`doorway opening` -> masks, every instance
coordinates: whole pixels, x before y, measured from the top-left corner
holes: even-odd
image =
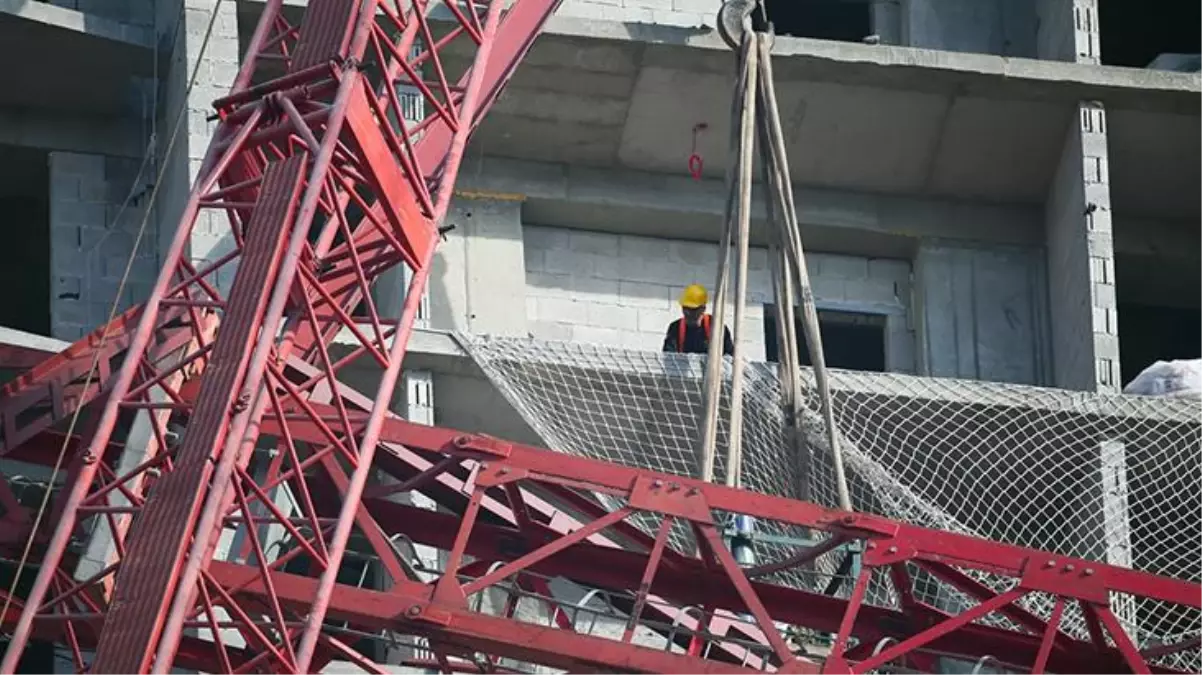
[[[0,226],[6,234],[6,264],[0,265],[0,287],[21,290],[16,293],[6,293],[0,304],[0,326],[46,336],[51,333],[50,298],[50,178],[48,153],[41,149],[0,145],[0,155],[6,159],[0,165]]]
[[[860,42],[872,33],[872,18],[871,3],[867,0],[766,0],[765,7],[768,19],[773,23],[776,34],[797,37],[853,42]]]
[[[1119,302],[1118,307],[1118,327],[1122,384],[1125,386],[1147,367],[1158,361],[1202,358],[1202,308],[1178,307]]]
[[[1146,69],[1156,61],[1158,68],[1174,70],[1197,70],[1198,55],[1202,50],[1202,37],[1198,28],[1202,21],[1202,4],[1195,0],[1160,0],[1152,4],[1145,0],[1100,0],[1098,9],[1099,35],[1102,64]]]
[[[824,350],[826,365],[832,368],[876,372],[886,372],[886,317],[878,314],[828,310],[819,310],[818,315]],[[764,305],[764,332],[767,362],[778,362],[777,330],[774,305]],[[812,366],[809,354],[808,342],[805,338],[798,309],[796,316],[801,366]]]
[[[1198,292],[1198,281],[1202,276],[1202,260],[1185,250],[1183,255],[1164,253],[1149,255],[1115,253],[1115,273],[1121,379],[1124,386],[1155,361],[1202,358],[1202,300]]]

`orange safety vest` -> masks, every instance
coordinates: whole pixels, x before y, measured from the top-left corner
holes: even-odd
[[[686,321],[682,318],[678,321],[677,352],[683,352],[685,339],[687,328]],[[711,336],[711,314],[703,314],[701,321],[701,325],[705,333],[707,344]]]

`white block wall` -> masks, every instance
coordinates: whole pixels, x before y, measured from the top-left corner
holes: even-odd
[[[170,131],[182,108],[185,118],[182,131],[172,148],[170,156],[157,158],[166,166],[158,201],[161,247],[166,249],[174,236],[193,183],[217,126],[206,118],[213,112],[212,101],[227,94],[238,72],[240,57],[236,3],[221,3],[207,46],[204,39],[217,0],[186,0],[172,3],[158,3],[155,8],[156,31],[161,41],[171,46],[170,60],[164,70],[165,92],[160,105],[160,152],[165,151]],[[193,229],[190,244],[191,261],[198,264],[218,259],[234,248],[226,215],[213,210],[202,211]],[[219,288],[228,289],[237,266],[230,263],[213,275]],[[200,64],[195,83],[190,93],[186,87],[199,60]]]
[[[147,223],[125,285],[120,295],[118,289],[144,216],[148,196],[143,192],[150,179],[144,176],[136,187],[134,182],[139,164],[137,160],[53,151],[49,156],[50,167],[51,289],[51,333],[54,338],[73,341],[106,322],[115,300],[119,311],[145,299],[158,273],[157,232],[152,221]],[[132,190],[139,195],[122,211],[121,205]]]
[[[686,284],[701,283],[712,291],[717,268],[717,248],[714,244],[526,225],[523,229],[527,284],[526,313],[531,336],[542,339],[583,341],[646,350],[660,350],[667,325],[679,315],[677,297]],[[819,308],[877,313],[887,316],[887,364],[891,371],[914,372],[914,340],[910,317],[910,261],[813,253],[806,256]],[[750,257],[748,322],[743,331],[753,360],[765,359],[763,306],[773,299],[765,249],[753,249]]]
[[[654,24],[692,28],[714,25],[721,0],[565,0],[557,12],[557,16],[598,19],[631,23]]]

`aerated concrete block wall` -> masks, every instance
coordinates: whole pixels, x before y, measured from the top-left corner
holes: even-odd
[[[1105,130],[1105,112],[1100,105],[1081,104],[1077,119],[1070,125],[1059,167],[1047,203],[1046,221],[1049,280],[1048,284],[1055,386],[1069,389],[1115,391],[1121,386],[1119,363],[1118,318],[1115,292],[1114,257]]]
[[[71,342],[106,322],[115,301],[119,312],[146,298],[158,272],[158,233],[152,217],[147,222],[131,263],[130,257],[146,214],[149,180],[144,176],[137,184],[139,160],[66,152],[51,152],[49,156],[50,167],[51,289],[51,336]],[[118,290],[128,262],[130,266],[127,281],[122,291]]]
[[[162,248],[166,248],[173,238],[191,187],[216,127],[207,117],[213,112],[212,101],[227,94],[237,74],[241,62],[237,27],[236,2],[222,2],[207,45],[204,38],[217,0],[185,0],[181,2],[161,2],[156,4],[155,26],[166,65],[162,79],[159,158],[166,166],[158,203]],[[233,246],[224,214],[209,210],[202,213],[193,231],[190,243],[190,255],[194,262],[213,260],[228,252]],[[219,271],[215,280],[219,287],[227,288],[233,277],[234,266],[230,265]],[[184,116],[180,132],[169,154],[165,154],[172,130],[181,111]],[[186,88],[196,68],[197,78],[190,93]]]
[[[526,276],[526,311],[531,335],[535,338],[587,342],[645,350],[660,350],[668,324],[680,315],[676,299],[685,285],[700,282],[712,291],[717,269],[717,245],[697,242],[526,225],[523,229]],[[806,256],[818,308],[876,313],[886,316],[887,330],[886,359],[890,371],[913,372],[915,343],[911,322],[910,261],[814,253]],[[750,254],[748,320],[744,329],[752,360],[765,359],[763,305],[773,301],[766,249],[754,248]]]
[[[559,16],[616,21],[627,23],[655,24],[688,28],[714,25],[721,0],[565,0],[557,12]]]
[[[1047,196],[1045,221],[1048,262],[1048,288],[1053,360],[1053,384],[1058,387],[1082,390],[1117,391],[1121,386],[1114,263],[1114,254],[1105,108],[1097,101],[1082,101],[1067,130],[1060,162]],[[1097,0],[1039,0],[1037,5],[1040,18],[1039,57],[1095,65],[1100,62],[1100,50]]]

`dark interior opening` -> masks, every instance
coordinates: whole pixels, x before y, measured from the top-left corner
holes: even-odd
[[[1118,307],[1118,327],[1120,350],[1120,364],[1122,380],[1124,387],[1143,370],[1159,360],[1197,359],[1202,356],[1202,308],[1173,307],[1119,302]]]
[[[867,0],[766,0],[765,5],[768,20],[773,23],[777,35],[844,41],[859,42],[872,33],[871,6]]]
[[[1124,387],[1146,368],[1158,361],[1193,359],[1202,357],[1202,299],[1198,293],[1199,280],[1202,276],[1202,259],[1197,256],[1198,244],[1188,245],[1191,239],[1196,240],[1196,230],[1194,237],[1183,237],[1162,242],[1155,238],[1137,241],[1156,253],[1140,254],[1116,252],[1114,265],[1119,337],[1121,379]],[[1116,235],[1126,223],[1116,219]]]
[[[0,266],[0,287],[17,291],[5,293],[0,301],[0,326],[43,335],[50,335],[50,290],[49,159],[46,150],[0,145],[0,190],[0,227],[6,234],[6,263]]]
[[[1202,4],[1197,0],[1160,0],[1154,3],[1143,0],[1101,0],[1099,4],[1099,21],[1101,56],[1102,64],[1141,68],[1148,66],[1159,54],[1197,54],[1202,51],[1202,37],[1199,27],[1202,22]]]
[[[863,313],[826,310],[818,311],[826,365],[832,368],[877,372],[884,372],[886,368],[886,347],[885,316]],[[766,357],[769,362],[778,362],[777,331],[774,306],[766,305],[764,322]],[[798,336],[801,365],[812,365],[798,310],[796,332]]]

